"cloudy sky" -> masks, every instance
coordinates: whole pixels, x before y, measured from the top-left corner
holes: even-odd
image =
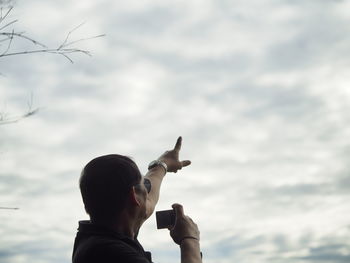
[[[192,165],[176,174],[167,174],[157,210],[168,209],[173,202],[183,203],[186,212],[198,223],[201,231],[201,247],[206,263],[252,262],[267,263],[342,263],[350,261],[350,173],[349,165],[350,143],[350,57],[350,2],[338,0],[281,1],[271,0],[189,0],[169,1],[165,0],[93,1],[17,0],[11,14],[0,26],[15,19],[20,21],[7,28],[18,32],[25,31],[27,35],[50,47],[58,47],[74,27],[85,23],[69,36],[72,41],[101,34],[107,36],[76,43],[74,47],[89,50],[93,55],[72,54],[73,64],[60,55],[42,54],[0,57],[0,109],[3,117],[9,120],[28,111],[29,104],[40,109],[37,114],[13,124],[0,125],[0,206],[19,207],[19,210],[0,210],[0,261],[6,263],[37,262],[69,262],[78,220],[86,219],[78,187],[79,172],[90,159],[102,154],[119,153],[132,156],[144,174],[148,163],[173,146],[178,136],[183,135],[182,158],[192,160]],[[179,262],[179,252],[166,230],[157,231],[153,215],[143,227],[140,238],[146,250],[151,250],[155,262]],[[17,40],[12,43],[10,52],[40,48],[28,42]],[[0,43],[1,54],[8,46]]]

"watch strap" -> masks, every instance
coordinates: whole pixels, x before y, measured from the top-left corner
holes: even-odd
[[[165,172],[166,173],[168,169],[168,168],[165,162],[163,162],[159,160],[155,160],[151,162],[148,167],[148,170],[153,169],[155,167],[160,166],[164,168]]]

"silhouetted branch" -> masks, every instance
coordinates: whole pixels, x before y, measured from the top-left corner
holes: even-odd
[[[11,25],[17,22],[18,22],[18,20],[14,20],[12,21],[0,28],[0,30],[2,30]],[[0,22],[1,24],[1,20]]]
[[[13,8],[13,6],[10,6],[6,12],[4,16],[2,13],[3,9],[1,6],[0,21],[1,24],[2,22],[2,21],[6,19],[6,18],[12,10]],[[1,5],[1,1],[0,3]]]
[[[10,13],[14,7],[9,7],[3,16],[3,8],[1,8],[0,21],[0,37],[5,37],[0,39],[0,43],[7,42],[7,45],[4,51],[0,54],[0,58],[2,57],[11,56],[31,54],[38,53],[47,53],[60,55],[64,57],[72,63],[74,63],[70,56],[71,54],[75,53],[79,53],[91,56],[90,52],[86,50],[73,47],[71,45],[84,41],[105,36],[105,34],[98,35],[94,36],[71,41],[69,39],[74,31],[81,27],[81,26],[86,23],[82,23],[69,31],[64,40],[57,48],[50,48],[34,39],[26,35],[25,36],[25,32],[17,32],[13,29],[5,32],[4,29],[6,29],[11,25],[15,24],[19,20],[14,20],[9,22],[3,26],[1,26],[1,23],[3,23]],[[14,52],[10,52],[10,50],[15,38],[27,40],[28,41],[35,45],[38,45],[42,48],[38,49],[24,50]]]
[[[14,207],[0,207],[0,209],[13,210],[17,210],[20,208]]]
[[[22,115],[18,116],[11,117],[7,117],[7,115],[3,113],[0,113],[0,125],[3,125],[16,123],[21,120],[25,118],[29,117],[35,114],[39,111],[40,108],[36,108],[36,109],[29,111]]]
[[[33,94],[31,94],[30,102],[29,100],[28,103],[28,110],[23,114],[22,115],[9,117],[7,113],[4,111],[0,112],[0,125],[3,125],[16,123],[21,120],[25,118],[29,117],[37,113],[40,109],[41,108],[34,108],[33,110]]]
[[[66,44],[71,34],[85,23],[84,21],[83,23],[82,23],[70,31],[69,32],[66,37],[62,44],[58,47],[58,50],[64,47],[65,46],[67,46],[67,44]]]
[[[47,48],[47,46],[29,37],[24,35],[25,32],[14,32],[14,30],[11,31],[13,32],[0,32],[0,35],[7,37],[1,40],[2,42],[7,41],[15,37],[21,38],[29,41],[36,45],[38,45],[42,47]]]

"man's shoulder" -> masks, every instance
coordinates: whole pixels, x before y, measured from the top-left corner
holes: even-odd
[[[133,250],[137,251],[137,249],[133,246],[128,241],[121,238],[110,237],[102,236],[91,236],[86,240],[84,245],[90,248],[90,249],[103,250],[123,251],[124,250]]]
[[[75,260],[72,262],[86,262],[87,259],[89,263],[90,262],[124,262],[147,263],[149,262],[145,257],[141,251],[133,244],[127,240],[119,238],[115,238],[96,235],[98,236],[91,236],[79,244],[76,251],[74,256]]]

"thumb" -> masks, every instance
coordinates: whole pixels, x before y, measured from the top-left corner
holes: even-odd
[[[183,206],[179,204],[176,203],[172,205],[172,208],[175,210],[176,218],[183,217],[184,217],[184,213]]]
[[[191,161],[189,160],[183,160],[185,161],[181,161],[182,168],[183,167],[185,167],[191,164]]]

